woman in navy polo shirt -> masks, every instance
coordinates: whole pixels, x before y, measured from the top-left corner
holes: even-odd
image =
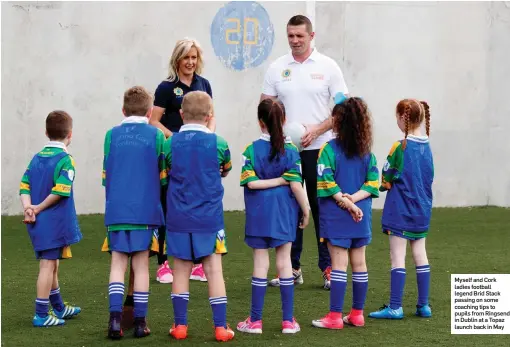
[[[179,113],[184,95],[191,91],[206,91],[212,98],[212,92],[210,84],[208,80],[200,76],[203,66],[203,56],[201,47],[196,40],[185,38],[177,42],[170,59],[168,78],[160,83],[156,90],[153,110],[150,123],[162,130],[167,138],[171,136],[175,132],[179,132],[180,128],[183,124],[182,118]],[[167,257],[164,253],[165,233],[166,235],[165,226],[159,229],[159,241],[160,251],[158,255],[158,261],[157,280],[161,283],[171,283],[173,280],[172,272],[168,264]],[[203,270],[201,264],[194,267],[190,278],[196,280],[207,281]],[[214,116],[209,123],[208,127],[211,131],[215,131],[215,121]],[[164,212],[166,213],[166,190],[162,195],[162,200]]]

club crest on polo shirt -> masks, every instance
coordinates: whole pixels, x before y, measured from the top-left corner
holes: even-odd
[[[324,80],[324,74],[317,73],[313,73],[311,74],[310,75],[311,79],[316,80]]]
[[[175,87],[173,91],[175,95],[179,97],[182,96],[183,96],[183,90],[179,87]]]
[[[287,69],[283,70],[281,75],[284,80],[290,80],[291,75],[291,71],[290,69]]]

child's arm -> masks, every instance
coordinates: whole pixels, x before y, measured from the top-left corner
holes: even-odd
[[[158,158],[158,165],[160,181],[160,186],[166,186],[168,183],[168,173],[165,154],[165,145],[166,139],[164,133],[159,128],[156,137],[156,146]]]
[[[109,154],[111,141],[111,130],[110,130],[106,133],[104,143],[104,154],[103,161],[102,180],[102,186],[106,186],[106,162]]]
[[[22,178],[20,185],[20,198],[22,205],[24,213],[24,217],[23,222],[26,223],[35,223],[35,215],[31,206],[30,183],[29,175],[30,165],[29,165]]]
[[[343,194],[343,197],[346,197],[354,203],[370,197],[375,198],[379,197],[379,192],[378,188],[379,184],[379,172],[377,166],[377,162],[375,156],[371,153],[365,182],[360,189],[356,193],[352,194]],[[342,208],[345,207],[341,205]]]
[[[220,169],[219,167],[221,177],[225,177],[228,175],[232,168],[231,158],[230,151],[228,145],[228,143],[222,137],[218,136],[217,135],[218,156],[218,160],[220,164]]]
[[[40,204],[36,205],[31,205],[35,214],[36,215],[55,204],[61,199],[63,198],[63,196],[55,194],[49,194]]]
[[[403,151],[402,146],[400,141],[396,141],[393,145],[388,156],[385,164],[382,171],[382,180],[381,185],[378,190],[382,192],[391,189],[392,183],[399,178],[402,172],[403,168]]]
[[[358,207],[349,199],[343,196],[341,192],[338,192],[332,196],[342,208],[344,208],[348,210],[355,221],[358,222],[362,220],[363,214],[362,210]]]
[[[309,206],[305,192],[303,187],[299,181],[290,181],[290,187],[303,213],[303,217],[300,223],[299,227],[302,229],[306,228],[309,222]]]
[[[282,177],[277,178],[261,180],[259,179],[251,181],[250,181],[246,184],[249,189],[259,190],[264,189],[268,189],[284,185],[289,185],[289,182],[287,181]]]

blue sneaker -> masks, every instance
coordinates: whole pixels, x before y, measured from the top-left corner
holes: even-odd
[[[385,305],[378,310],[380,311],[373,312],[369,314],[370,319],[371,318],[382,319],[402,319],[404,316],[402,307],[401,307],[397,309],[392,309],[387,305]]]
[[[64,325],[65,321],[56,317],[55,316],[50,314],[49,313],[47,317],[40,317],[40,316],[36,314],[33,319],[33,326],[36,327],[46,327]]]
[[[417,307],[416,312],[416,316],[427,318],[431,317],[432,315],[431,309],[431,305],[427,304],[426,305],[418,306],[420,305],[415,306]]]
[[[77,315],[81,312],[81,308],[80,307],[76,307],[69,305],[65,304],[65,305],[62,311],[59,311],[55,309],[53,309],[55,316],[61,319],[67,319]]]

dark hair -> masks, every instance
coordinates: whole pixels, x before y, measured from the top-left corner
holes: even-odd
[[[283,104],[279,100],[265,99],[258,104],[258,120],[264,123],[269,133],[270,137],[271,149],[270,162],[280,154],[284,154],[285,137],[283,131],[283,124],[285,120],[285,109]]]
[[[419,101],[415,99],[403,99],[397,104],[396,111],[399,116],[403,118],[405,126],[405,136],[404,140],[402,144],[402,148],[405,149],[406,148],[408,132],[410,127],[415,128],[419,126],[423,122],[424,118],[426,122],[426,133],[428,137],[430,133],[430,112],[428,103],[424,101]]]
[[[373,141],[371,116],[367,105],[360,97],[349,97],[342,103],[335,106],[332,111],[333,121],[333,129],[336,134],[336,139],[348,158],[356,156],[363,156],[370,153]]]
[[[141,116],[145,116],[149,110],[152,106],[153,101],[152,97],[149,93],[144,87],[140,86],[135,86],[125,91],[124,95],[123,106],[126,116],[134,116],[132,115]]]
[[[73,122],[71,116],[66,112],[62,110],[56,110],[49,113],[46,119],[46,129],[47,135],[50,140],[61,140],[66,138],[72,130],[72,126]]]
[[[308,33],[312,33],[313,31],[312,24],[309,18],[303,15],[295,15],[288,21],[287,26],[295,26],[306,25],[306,29]]]

